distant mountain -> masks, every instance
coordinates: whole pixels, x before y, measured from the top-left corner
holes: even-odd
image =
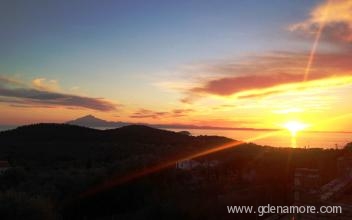
[[[130,125],[130,123],[122,122],[118,122],[108,121],[101,119],[94,117],[96,116],[90,115],[86,115],[86,116],[73,120],[66,122],[66,124],[76,125],[81,126],[95,128],[102,128],[100,127],[107,128],[114,128]]]
[[[232,127],[228,127],[206,126],[201,126],[186,124],[154,124],[138,123],[120,122],[108,121],[101,119],[98,118],[92,115],[86,115],[86,116],[70,121],[66,122],[66,124],[76,125],[81,126],[93,128],[117,128],[129,125],[144,125],[150,127],[164,129],[199,129],[222,130],[240,130],[261,131],[275,131],[278,129],[262,129],[252,128]]]

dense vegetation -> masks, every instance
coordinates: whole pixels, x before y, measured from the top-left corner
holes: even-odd
[[[234,140],[215,136],[191,136],[184,132],[178,133],[156,129],[144,126],[129,126],[105,131],[64,124],[39,124],[21,127],[0,133],[0,159],[9,161],[13,168],[0,175],[0,219],[172,219],[234,219],[234,214],[227,214],[226,205],[241,205],[292,204],[293,170],[298,167],[319,168],[322,172],[322,181],[326,182],[333,178],[336,172],[336,158],[344,152],[340,150],[306,149],[275,148],[260,146],[249,143],[195,159],[202,165],[190,170],[175,169],[173,164],[146,175],[142,175],[124,182],[117,181],[141,170],[147,170],[151,167],[227,143]],[[93,194],[84,193],[109,181],[115,181],[115,183]],[[239,219],[255,218],[255,216],[241,215]],[[217,165],[209,166],[214,160]]]

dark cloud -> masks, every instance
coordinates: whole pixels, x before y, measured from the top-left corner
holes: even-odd
[[[175,109],[169,112],[159,111],[154,111],[146,109],[139,109],[139,110],[133,113],[130,117],[133,118],[150,118],[157,119],[162,118],[183,117],[189,115],[187,114],[191,112],[194,110],[190,109]]]
[[[160,112],[144,109],[139,109],[139,110],[133,113],[134,114],[129,117],[134,118],[159,118],[167,115],[169,113],[167,112]]]
[[[322,30],[321,37],[321,39],[329,42],[338,43],[349,43],[351,46],[352,40],[352,29],[348,23],[342,22],[332,22],[334,23],[330,23],[326,24]],[[319,30],[319,25],[315,23],[312,23],[312,24],[304,26],[297,26],[291,29],[293,31],[297,34],[302,37],[312,37],[314,38]]]
[[[334,22],[336,23],[332,23],[325,26],[322,34],[322,38],[327,40],[330,41],[340,41],[345,42],[352,43],[352,29],[349,24],[342,22]]]
[[[17,87],[13,88],[13,86],[18,86],[22,84],[4,77],[0,77],[0,98],[1,96],[0,102],[9,103],[18,107],[28,106],[39,107],[48,107],[61,106],[69,108],[86,108],[101,111],[109,111],[116,110],[117,105],[109,101],[99,98],[95,98],[55,92],[39,90],[31,88],[19,88]]]
[[[323,40],[327,40],[334,43],[352,43],[352,1],[348,0],[327,0],[313,9],[312,10],[308,19],[302,22],[291,25],[289,29],[292,31],[304,36],[316,37],[319,31],[321,30],[321,37]]]

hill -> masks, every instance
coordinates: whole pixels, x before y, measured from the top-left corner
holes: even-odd
[[[83,141],[99,140],[103,133],[99,130],[73,125],[64,124],[44,123],[28,125],[18,127],[14,129],[0,132],[0,142],[4,143],[5,142],[15,143],[16,142],[27,142],[25,143],[36,142],[59,141],[59,142],[70,141]]]
[[[309,168],[320,169],[322,182],[329,182],[336,172],[336,161],[342,152],[338,150],[274,148],[260,146],[253,144],[245,144],[195,159],[198,166],[193,169],[175,169],[175,164],[182,158],[216,147],[234,140],[223,137],[213,136],[191,136],[187,134],[158,129],[140,125],[131,125],[109,130],[101,130],[66,124],[36,124],[24,126],[8,131],[0,132],[0,160],[8,160],[12,168],[0,176],[0,213],[20,213],[28,219],[76,219],[80,220],[107,219],[158,219],[162,212],[166,219],[186,219],[184,213],[188,216],[195,216],[199,219],[214,214],[213,209],[221,219],[233,219],[233,215],[224,212],[224,207],[229,204],[254,205],[278,204],[287,205],[292,204],[292,186],[295,168]],[[27,218],[29,210],[33,213],[51,213],[55,218],[40,217]],[[18,208],[9,209],[7,203]],[[250,219],[246,215],[244,219]]]
[[[50,164],[50,158],[56,161],[83,160],[91,159],[94,160],[117,160],[122,158],[120,157],[130,158],[138,156],[145,157],[150,154],[153,158],[160,158],[166,155],[173,154],[184,154],[195,149],[211,146],[215,144],[220,144],[232,140],[224,137],[201,136],[197,137],[185,135],[181,133],[158,129],[141,125],[130,125],[115,129],[101,130],[66,124],[43,124],[38,124],[22,126],[12,130],[0,132],[0,157],[5,159],[9,157],[18,161],[30,160],[39,163],[43,161]]]
[[[20,142],[24,142],[28,143],[33,142],[45,142],[50,141],[67,142],[71,141],[82,142],[97,142],[95,141],[104,142],[138,142],[159,144],[162,143],[182,143],[186,141],[194,140],[196,137],[185,135],[181,133],[159,129],[141,125],[130,125],[119,128],[102,130],[67,124],[41,123],[40,124],[26,125],[10,130],[0,132],[0,143],[9,142],[13,143]]]

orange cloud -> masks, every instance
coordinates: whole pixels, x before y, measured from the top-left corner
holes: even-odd
[[[298,90],[309,88],[320,85],[319,83],[310,83],[311,81],[324,80],[330,80],[332,86],[340,85],[344,83],[351,83],[343,77],[351,76],[352,64],[350,61],[352,57],[350,54],[316,54],[314,66],[312,68],[307,83],[303,83],[305,65],[309,55],[297,53],[285,53],[281,52],[274,55],[258,56],[253,59],[237,65],[231,61],[209,67],[215,76],[208,80],[200,82],[198,86],[194,87],[187,91],[187,95],[180,101],[187,102],[191,102],[200,96],[208,95],[227,96],[235,95],[239,98],[251,98],[261,96],[265,96],[283,92],[288,88]],[[344,79],[337,82],[330,79],[341,77]],[[213,71],[218,69],[218,73]]]
[[[322,38],[327,40],[334,41],[345,42],[352,43],[352,0],[330,0],[318,6],[311,11],[309,19],[305,21],[291,25],[289,28],[292,31],[310,35],[314,37],[319,29],[319,26],[323,24],[324,26],[322,34]]]

